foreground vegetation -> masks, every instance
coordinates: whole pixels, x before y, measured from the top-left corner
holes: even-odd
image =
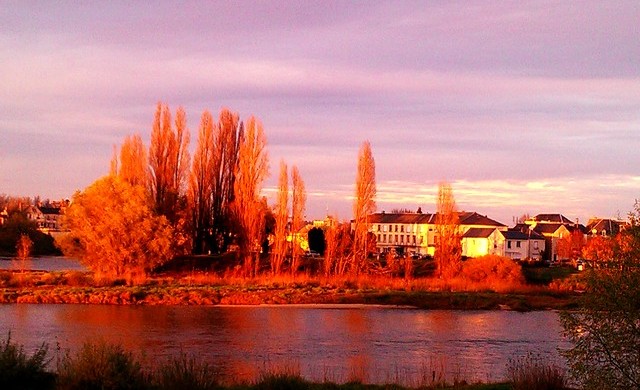
[[[10,335],[0,345],[0,389],[159,389],[315,389],[407,389],[411,388],[430,389],[466,389],[470,390],[509,389],[566,389],[567,379],[562,370],[530,356],[507,363],[507,382],[491,384],[468,384],[463,379],[448,383],[441,379],[441,375],[425,373],[416,385],[408,387],[398,384],[366,384],[361,380],[352,378],[346,383],[337,383],[328,381],[312,382],[306,379],[295,369],[289,368],[264,372],[252,381],[239,381],[231,379],[215,367],[182,353],[163,362],[157,362],[152,366],[145,366],[139,358],[121,346],[99,342],[86,343],[75,353],[58,351],[52,358],[45,343],[31,355],[26,354],[23,347],[12,342]]]

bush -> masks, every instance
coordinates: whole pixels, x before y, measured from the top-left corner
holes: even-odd
[[[82,347],[73,357],[68,354],[62,358],[58,365],[58,389],[100,389],[105,390],[114,389],[142,389],[147,388],[148,378],[144,373],[140,364],[130,352],[126,352],[121,345],[111,345],[103,341],[94,343],[85,343]]]
[[[555,365],[543,362],[539,356],[528,355],[522,359],[510,360],[507,366],[507,378],[512,384],[514,390],[559,390],[567,388],[567,379],[564,370]]]
[[[198,362],[192,357],[188,357],[183,353],[178,357],[171,358],[167,363],[160,367],[156,375],[156,380],[160,389],[173,390],[190,389],[199,390],[214,389],[219,387],[218,379],[218,373],[207,364]]]
[[[0,344],[0,389],[46,389],[53,388],[55,382],[54,375],[45,370],[50,360],[47,359],[48,347],[44,344],[40,347],[29,357],[25,354],[22,346],[17,346],[11,342],[11,334],[9,333],[6,340]]]
[[[484,284],[497,290],[519,286],[524,284],[524,275],[523,277],[521,266],[509,258],[495,255],[487,255],[464,261],[461,273],[461,277],[470,282]]]

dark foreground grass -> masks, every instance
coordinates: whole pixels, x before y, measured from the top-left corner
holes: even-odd
[[[474,390],[497,390],[516,389],[545,390],[566,389],[566,380],[562,371],[545,365],[540,361],[529,358],[511,363],[511,381],[503,383],[471,384],[461,381],[451,384],[442,382],[406,387],[396,384],[366,384],[356,380],[346,383],[322,382],[310,382],[293,369],[265,372],[252,382],[227,383],[223,381],[223,374],[211,366],[183,353],[153,368],[145,368],[137,357],[120,346],[99,341],[85,344],[74,354],[67,352],[53,359],[48,357],[48,349],[44,344],[30,356],[24,353],[23,347],[11,342],[10,334],[0,346],[0,389],[49,389],[54,390],[99,389],[103,390],[130,389],[152,390],[175,389],[207,390],[212,389],[245,390],[329,389],[352,390],[361,390],[447,389]]]

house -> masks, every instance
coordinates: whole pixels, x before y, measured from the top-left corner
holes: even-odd
[[[423,213],[419,212],[413,213],[381,213],[371,214],[368,218],[368,231],[376,236],[376,246],[379,253],[392,252],[407,254],[434,255],[436,239],[436,224],[437,214]],[[507,226],[488,217],[475,212],[458,212],[459,224],[459,234],[463,235],[472,228],[489,228],[501,230],[506,230]]]
[[[543,236],[533,231],[529,231],[525,233],[518,230],[500,230],[496,228],[471,228],[462,236],[462,255],[466,257],[478,257],[486,255],[496,255],[508,257],[514,260],[520,261],[525,260],[536,261],[540,261],[544,252],[545,244],[545,240]]]
[[[9,218],[8,212],[6,206],[2,212],[0,212],[0,226],[4,225],[7,222]]]
[[[558,242],[564,238],[569,236],[576,231],[585,236],[588,229],[577,221],[573,222],[562,214],[539,214],[534,217],[526,220],[522,223],[515,226],[512,230],[518,230],[526,234],[530,230],[545,237],[545,248],[543,256],[543,260],[554,262],[564,259],[558,254]]]
[[[616,235],[621,231],[628,225],[625,221],[609,219],[597,218],[594,217],[590,219],[586,226],[587,234],[593,236],[600,235],[606,237],[612,237]]]
[[[473,227],[467,230],[463,235],[461,240],[462,246],[462,257],[478,257],[490,254],[501,255],[501,251],[503,246],[504,240],[500,230],[494,227],[484,228]]]
[[[519,230],[509,230],[500,232],[503,237],[503,248],[501,255],[516,260],[526,260],[538,262],[542,260],[545,249],[545,240],[544,236],[530,229],[526,233]]]
[[[26,213],[27,218],[36,223],[38,230],[46,233],[55,232],[59,232],[61,229],[61,224],[64,213],[70,202],[67,199],[59,202],[49,202],[45,204],[32,205],[27,208]]]

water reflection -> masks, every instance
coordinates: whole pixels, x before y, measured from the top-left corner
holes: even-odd
[[[397,310],[377,308],[324,309],[297,307],[205,307],[54,305],[0,305],[0,331],[5,334],[11,329],[13,339],[29,348],[34,348],[44,341],[75,350],[88,339],[100,339],[121,344],[136,353],[144,354],[149,365],[184,351],[219,367],[234,378],[252,379],[262,370],[277,367],[297,367],[307,377],[320,380],[329,379],[339,381],[358,379],[372,382],[401,381],[410,384],[418,384],[423,376],[430,380],[432,375],[444,373],[448,380],[458,376],[468,380],[498,380],[503,378],[506,360],[533,352],[553,361],[560,362],[556,347],[563,346],[557,316],[554,312],[523,313]]]
[[[76,259],[58,256],[44,256],[42,257],[33,257],[26,260],[19,260],[8,257],[0,257],[0,269],[19,270],[29,270],[52,271],[85,271],[88,269],[84,266]]]

